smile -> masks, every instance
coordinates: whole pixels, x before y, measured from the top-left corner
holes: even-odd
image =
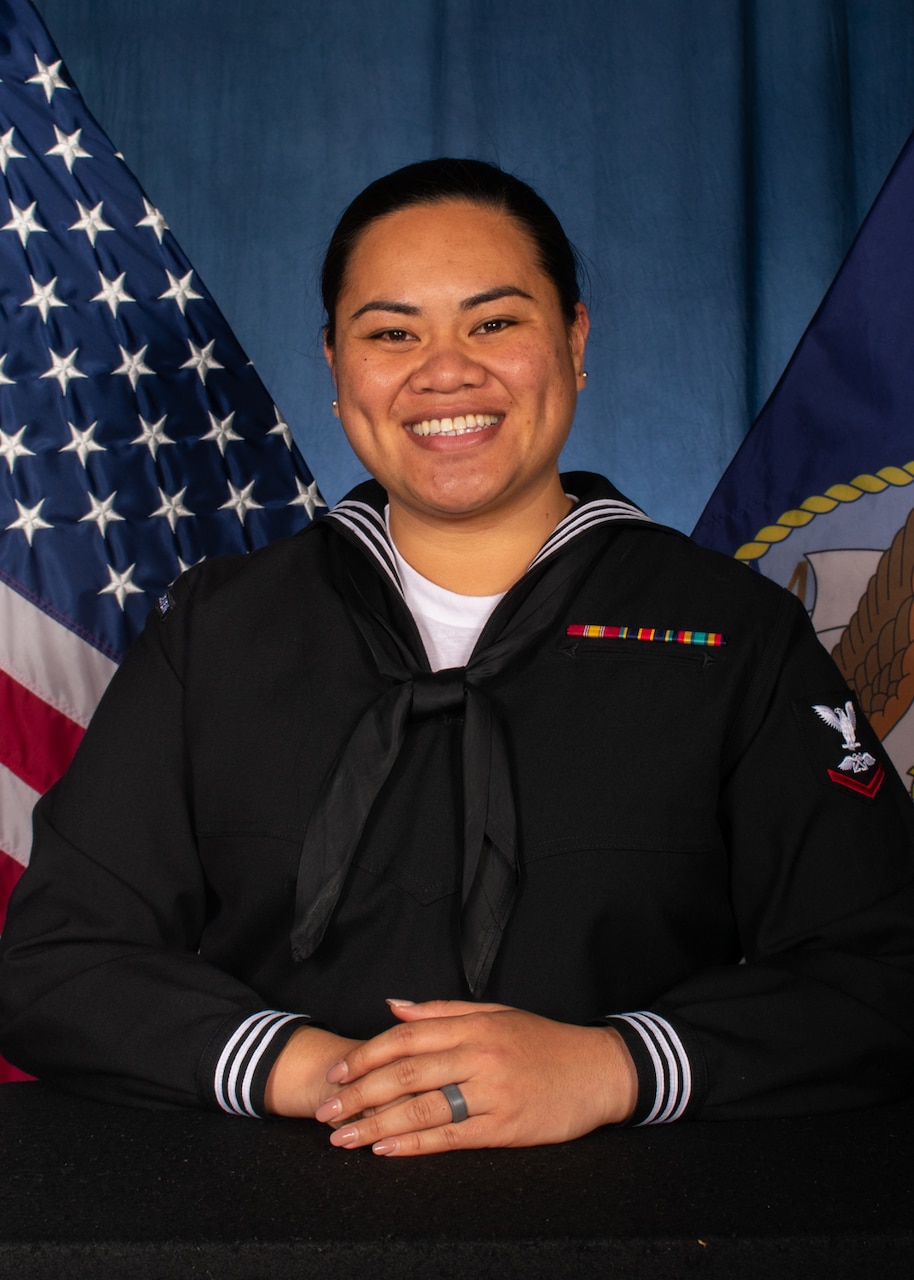
[[[408,429],[419,436],[442,435],[452,436],[482,431],[497,424],[500,420],[499,415],[487,414],[474,414],[470,413],[452,418],[437,418],[408,424]]]

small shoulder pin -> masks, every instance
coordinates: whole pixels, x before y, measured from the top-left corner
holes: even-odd
[[[169,612],[174,608],[175,602],[170,590],[167,590],[157,598],[155,606],[157,612],[160,619],[164,619]]]

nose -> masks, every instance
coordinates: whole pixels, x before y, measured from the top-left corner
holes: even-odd
[[[425,348],[422,359],[411,375],[409,381],[410,389],[416,393],[431,392],[444,393],[457,391],[467,387],[479,388],[487,377],[486,371],[459,342],[441,340]]]

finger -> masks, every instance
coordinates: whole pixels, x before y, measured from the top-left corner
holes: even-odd
[[[406,1101],[413,1095],[403,1095],[382,1106],[367,1108],[363,1114],[369,1116],[380,1113],[382,1111]],[[332,1129],[338,1129],[350,1121],[343,1119],[331,1120],[327,1122]],[[361,1119],[361,1115],[351,1116],[351,1120],[357,1121]]]
[[[511,1007],[499,1004],[481,1004],[465,1001],[431,1001],[420,1004],[397,1000],[388,1002],[400,1021],[390,1029],[357,1046],[347,1058],[335,1063],[324,1077],[328,1083],[341,1085],[352,1081],[379,1067],[414,1054],[428,1053],[456,1046],[466,1039],[470,1024],[463,1028],[460,1019],[495,1013],[517,1013]]]
[[[451,1049],[443,1053],[432,1053],[400,1058],[391,1063],[369,1071],[324,1100],[315,1113],[315,1118],[321,1122],[338,1123],[370,1111],[385,1108],[400,1099],[437,1090],[441,1087],[467,1078],[463,1052]]]
[[[327,1083],[339,1085],[349,1084],[379,1068],[417,1056],[445,1051],[460,1045],[465,1037],[465,1030],[458,1017],[428,1018],[401,1022],[358,1046],[342,1060],[332,1066],[325,1076]],[[408,1079],[402,1081],[411,1092]]]
[[[405,1134],[454,1127],[452,1106],[439,1089],[417,1095],[394,1106],[380,1110],[371,1116],[361,1115],[331,1134],[330,1144],[348,1149],[370,1146],[393,1139],[400,1142]]]
[[[485,1004],[468,1001],[450,1000],[436,1000],[417,1003],[410,1001],[389,998],[386,1002],[394,1014],[403,1021],[417,1021],[426,1019],[464,1016],[481,1012],[495,1012],[507,1010],[509,1006],[498,1004]]]
[[[497,1145],[486,1134],[486,1121],[482,1118],[475,1124],[472,1119],[460,1124],[450,1124],[434,1129],[413,1132],[381,1139],[371,1145],[374,1155],[389,1157],[404,1157],[440,1153],[461,1149],[473,1149]]]

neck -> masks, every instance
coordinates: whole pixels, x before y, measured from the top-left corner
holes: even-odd
[[[518,581],[559,522],[571,510],[572,504],[558,483],[546,502],[542,501],[507,518],[502,514],[454,516],[443,519],[405,506],[390,498],[390,521],[391,533],[401,556],[422,576],[447,589],[465,595],[493,595],[506,591]]]

